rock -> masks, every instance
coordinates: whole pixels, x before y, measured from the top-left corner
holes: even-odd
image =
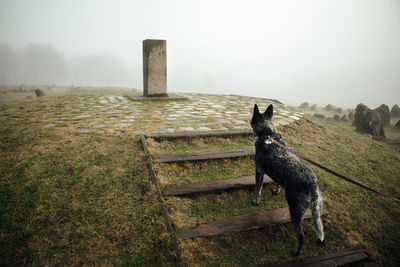
[[[317,118],[324,119],[325,119],[325,116],[321,114],[315,113],[313,116]]]
[[[348,115],[349,120],[353,121],[354,119],[354,113],[352,110]]]
[[[96,128],[95,133],[100,134],[105,134],[106,132],[102,130],[97,129]]]
[[[341,119],[344,123],[345,122],[349,121],[349,119],[347,115],[348,114],[344,114]]]
[[[374,110],[378,111],[382,122],[383,126],[390,126],[390,116],[389,107],[387,105],[383,104]]]
[[[333,105],[329,104],[324,108],[326,111],[333,111],[335,108]]]
[[[84,128],[79,128],[75,129],[76,132],[85,133],[89,133],[90,131],[90,129]]]
[[[42,89],[37,89],[39,88],[35,89],[36,96],[39,97],[45,96],[45,95]]]
[[[309,107],[309,103],[307,102],[302,103],[299,107],[299,108],[305,110],[303,109],[308,109]]]
[[[335,113],[342,113],[343,111],[343,109],[339,107],[335,109]]]
[[[400,117],[400,109],[399,105],[396,104],[392,107],[391,112],[391,117]]]
[[[340,117],[338,114],[336,114],[333,116],[333,120],[337,122],[339,122],[341,118]]]
[[[310,108],[310,110],[315,111],[316,111],[317,107],[316,103],[315,105],[314,103]]]
[[[382,122],[378,111],[369,109],[368,107],[363,104],[359,104],[356,108],[355,119],[353,124],[356,128],[356,132],[357,131],[361,133],[371,134],[373,136],[385,136],[385,135]]]

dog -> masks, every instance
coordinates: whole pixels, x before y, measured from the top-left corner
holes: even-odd
[[[273,139],[286,146],[281,133],[276,130],[271,120],[273,113],[273,107],[271,104],[263,114],[260,113],[257,104],[255,104],[251,124],[254,135],[257,139],[255,143],[255,156],[254,160],[256,169],[255,176],[256,181],[255,196],[252,204],[257,205],[260,203],[264,174],[267,174],[276,184],[276,188],[272,190],[272,194],[278,194],[282,186],[285,190],[285,194],[289,208],[291,221],[297,236],[298,244],[292,251],[293,255],[299,256],[301,252],[303,244],[304,235],[301,223],[304,214],[310,207],[312,214],[312,222],[320,244],[325,244],[324,232],[321,218],[322,210],[322,196],[317,177],[309,166],[303,161],[283,148],[269,141]]]

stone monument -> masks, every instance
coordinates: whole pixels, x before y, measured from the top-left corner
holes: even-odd
[[[375,109],[375,110],[379,112],[383,126],[390,126],[390,119],[391,119],[389,107],[387,105],[383,104],[382,105]]]
[[[42,89],[37,88],[36,90],[35,88],[35,93],[37,97],[40,97],[45,96],[45,95]]]
[[[383,126],[380,115],[378,111],[369,109],[368,107],[363,104],[358,104],[356,108],[356,112],[354,116],[354,121],[353,125],[356,126],[356,131],[363,133],[369,134],[373,136],[380,136],[384,137],[385,135]]]
[[[167,77],[166,54],[166,40],[161,40],[147,39],[143,41],[143,79],[144,87],[143,94],[145,97],[152,96],[167,96]]]
[[[167,101],[186,100],[187,97],[176,94],[167,94],[167,83],[166,44],[166,40],[145,39],[143,42],[143,95],[125,95],[133,101]]]

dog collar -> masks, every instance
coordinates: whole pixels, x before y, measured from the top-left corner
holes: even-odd
[[[264,143],[268,145],[272,144],[272,140],[267,139],[267,140],[264,141]]]
[[[274,140],[271,136],[267,136],[267,137],[264,142],[264,143],[268,145],[272,144]]]
[[[268,136],[264,135],[266,136],[261,136],[260,138],[264,143],[268,145],[272,144],[274,140],[271,136]]]

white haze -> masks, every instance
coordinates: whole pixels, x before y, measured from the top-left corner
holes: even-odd
[[[124,86],[142,89],[142,39],[167,39],[168,92],[190,92],[236,94],[279,99],[283,102],[296,105],[304,101],[321,105],[332,104],[345,107],[353,107],[361,101],[372,108],[384,103],[390,106],[400,101],[400,0],[280,0],[240,1],[148,0],[144,1],[58,0],[0,0],[0,84],[43,84]]]

